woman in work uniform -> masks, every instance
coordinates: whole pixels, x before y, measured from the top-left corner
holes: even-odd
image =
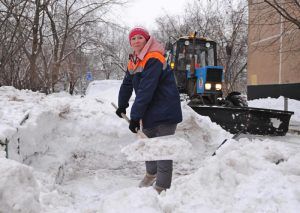
[[[129,105],[128,103],[134,89],[136,96],[131,109],[129,129],[135,134],[140,128],[140,122],[143,126],[142,131],[150,138],[175,134],[177,124],[182,121],[182,114],[179,94],[176,85],[174,75],[170,69],[166,69],[166,62],[164,56],[164,47],[152,36],[150,36],[147,30],[141,27],[136,27],[130,31],[129,36],[130,45],[133,51],[129,58],[127,70],[119,91],[117,115],[121,118],[121,113],[126,114],[126,109]],[[172,160],[161,160],[157,161],[146,161],[146,173],[138,187],[146,187],[151,186],[155,183],[154,187],[159,193],[164,190],[168,189],[171,185],[173,164]]]

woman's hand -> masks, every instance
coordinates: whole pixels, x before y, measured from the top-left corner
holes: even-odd
[[[140,129],[140,125],[139,120],[130,120],[129,127],[129,129],[134,133],[138,133],[136,132]]]
[[[121,118],[123,118],[122,115],[122,113],[126,115],[126,109],[124,108],[119,108],[116,110],[116,114]]]

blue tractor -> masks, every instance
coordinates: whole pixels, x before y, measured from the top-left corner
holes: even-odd
[[[195,32],[193,35],[180,37],[173,43],[167,43],[167,62],[173,71],[178,89],[181,94],[186,94],[188,98],[190,107],[194,109],[197,113],[205,116],[209,116],[212,121],[215,122],[228,131],[235,134],[240,133],[246,133],[262,135],[285,135],[288,129],[290,118],[293,112],[258,108],[254,108],[248,107],[246,99],[238,92],[232,92],[224,98],[222,90],[224,79],[224,71],[223,67],[217,65],[217,42],[203,37],[197,37]],[[274,120],[279,121],[280,125],[273,123]]]
[[[217,65],[217,50],[216,52],[217,45],[215,41],[206,38],[193,36],[187,36],[181,37],[172,45],[169,44],[169,55],[168,60],[171,67],[173,69],[178,89],[182,93],[186,93],[194,103],[200,103],[208,105],[219,105],[223,103],[239,106],[247,106],[247,102],[242,97],[240,93],[236,92],[231,93],[226,100],[221,99],[223,96],[222,89],[224,78],[224,71],[223,67]]]

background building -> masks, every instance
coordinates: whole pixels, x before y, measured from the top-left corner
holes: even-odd
[[[300,6],[296,4],[296,0],[267,1],[273,3],[279,3],[279,6],[285,10],[284,16],[280,15],[279,11],[277,10],[265,1],[259,0],[249,0],[249,30],[248,44],[249,48],[248,63],[248,84],[247,88],[249,100],[258,98],[271,97],[277,97],[282,96],[294,99],[300,100],[300,27],[292,21],[286,19],[285,14],[290,14],[293,18],[300,23]]]

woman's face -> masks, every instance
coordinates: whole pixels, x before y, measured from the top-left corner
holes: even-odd
[[[147,42],[145,38],[142,35],[138,34],[134,36],[133,36],[130,41],[130,44],[132,48],[136,54],[139,54]]]

